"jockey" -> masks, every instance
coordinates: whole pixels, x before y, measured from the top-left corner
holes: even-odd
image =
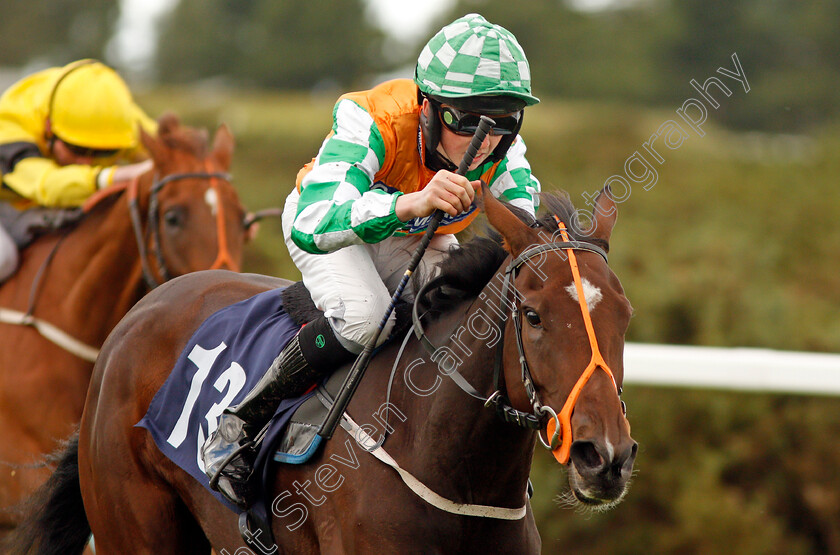
[[[97,190],[120,181],[130,180],[152,168],[151,161],[142,161],[145,156],[139,141],[138,124],[153,134],[157,125],[135,104],[125,82],[111,69],[95,60],[81,60],[63,67],[47,69],[26,77],[10,87],[0,98],[0,265],[0,282],[9,277],[18,266],[18,251],[32,238],[27,229],[44,224],[39,215],[79,206]],[[120,166],[114,165],[118,161],[135,163]]]
[[[316,157],[299,172],[296,186],[287,198],[283,215],[283,233],[290,253],[317,308],[323,311],[323,316],[307,324],[283,350],[260,381],[239,405],[227,409],[220,419],[218,430],[203,446],[204,466],[211,477],[221,470],[220,491],[233,502],[244,508],[254,452],[247,448],[221,469],[222,463],[236,448],[245,445],[270,420],[280,399],[295,396],[361,352],[376,330],[436,208],[446,213],[424,256],[420,269],[426,276],[457,242],[453,234],[465,228],[477,215],[475,195],[483,180],[493,194],[534,215],[538,202],[539,182],[531,174],[523,142],[518,136],[525,107],[540,101],[531,94],[529,66],[521,46],[510,32],[472,13],[444,27],[424,46],[416,65],[414,79],[395,79],[366,91],[344,94],[333,110],[333,126]],[[483,113],[497,122],[481,146],[465,178],[455,173]],[[393,327],[395,318],[393,313],[378,341],[383,342]],[[409,287],[403,297],[414,296]]]

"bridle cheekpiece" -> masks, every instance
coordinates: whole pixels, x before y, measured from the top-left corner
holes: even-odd
[[[155,180],[150,190],[149,205],[145,233],[141,220],[138,197],[139,177],[132,181],[128,188],[128,200],[133,228],[139,252],[145,283],[150,290],[172,278],[163,256],[158,220],[158,194],[165,185],[173,181],[185,179],[210,179],[210,186],[216,194],[219,203],[216,212],[216,221],[218,248],[218,254],[210,269],[218,269],[226,265],[230,270],[239,271],[238,265],[233,261],[228,248],[225,218],[218,180],[230,181],[230,174],[213,170],[206,161],[207,171],[201,172],[188,172],[171,174]],[[154,252],[161,280],[152,272],[147,255],[146,238],[150,232],[152,236]]]

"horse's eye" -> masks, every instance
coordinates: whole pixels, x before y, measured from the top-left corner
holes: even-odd
[[[526,308],[524,311],[524,316],[530,326],[537,328],[541,327],[541,321],[540,317],[538,313],[532,309]]]
[[[164,213],[163,218],[166,227],[173,228],[179,228],[183,227],[185,219],[184,213],[182,209],[176,208],[168,210]]]

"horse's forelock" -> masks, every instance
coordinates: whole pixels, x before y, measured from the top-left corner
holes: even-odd
[[[579,231],[581,223],[578,216],[577,211],[566,192],[555,192],[553,193],[540,193],[540,200],[546,212],[537,222],[541,228],[552,234],[556,233],[559,228],[557,219],[564,223],[570,238],[574,240],[596,244],[605,250],[609,252],[609,245],[607,241],[586,236]]]
[[[163,118],[159,121],[158,136],[159,141],[170,149],[182,151],[193,154],[200,159],[206,157],[209,139],[208,134],[206,130],[180,126],[178,119],[168,119]]]

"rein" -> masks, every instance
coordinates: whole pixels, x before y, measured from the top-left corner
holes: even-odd
[[[532,412],[519,411],[510,404],[503,381],[502,364],[506,315],[500,310],[502,316],[498,324],[500,333],[494,361],[494,392],[488,397],[483,396],[469,384],[456,368],[449,375],[461,389],[471,396],[484,402],[485,407],[495,406],[497,413],[502,420],[516,424],[521,427],[538,431],[537,435],[543,445],[550,450],[561,464],[568,462],[572,440],[571,415],[582,390],[595,370],[600,367],[610,376],[620,396],[614,376],[600,353],[585,297],[574,250],[594,252],[608,262],[606,251],[592,244],[570,240],[564,224],[557,220],[563,241],[538,245],[527,249],[510,262],[505,270],[500,300],[503,305],[509,302],[509,295],[517,270],[530,259],[547,251],[565,250],[567,254],[592,352],[592,358],[570,393],[559,416],[551,407],[540,402],[525,354],[521,331],[520,305],[515,293],[510,309],[513,320],[521,372],[521,380],[533,408]],[[443,279],[437,278],[427,283],[417,294],[412,313],[414,332],[421,344],[433,355],[438,349],[426,336],[418,312],[419,303],[427,291],[443,284]],[[547,416],[546,434],[550,441],[545,441],[539,433]],[[558,438],[562,442],[557,445]]]

